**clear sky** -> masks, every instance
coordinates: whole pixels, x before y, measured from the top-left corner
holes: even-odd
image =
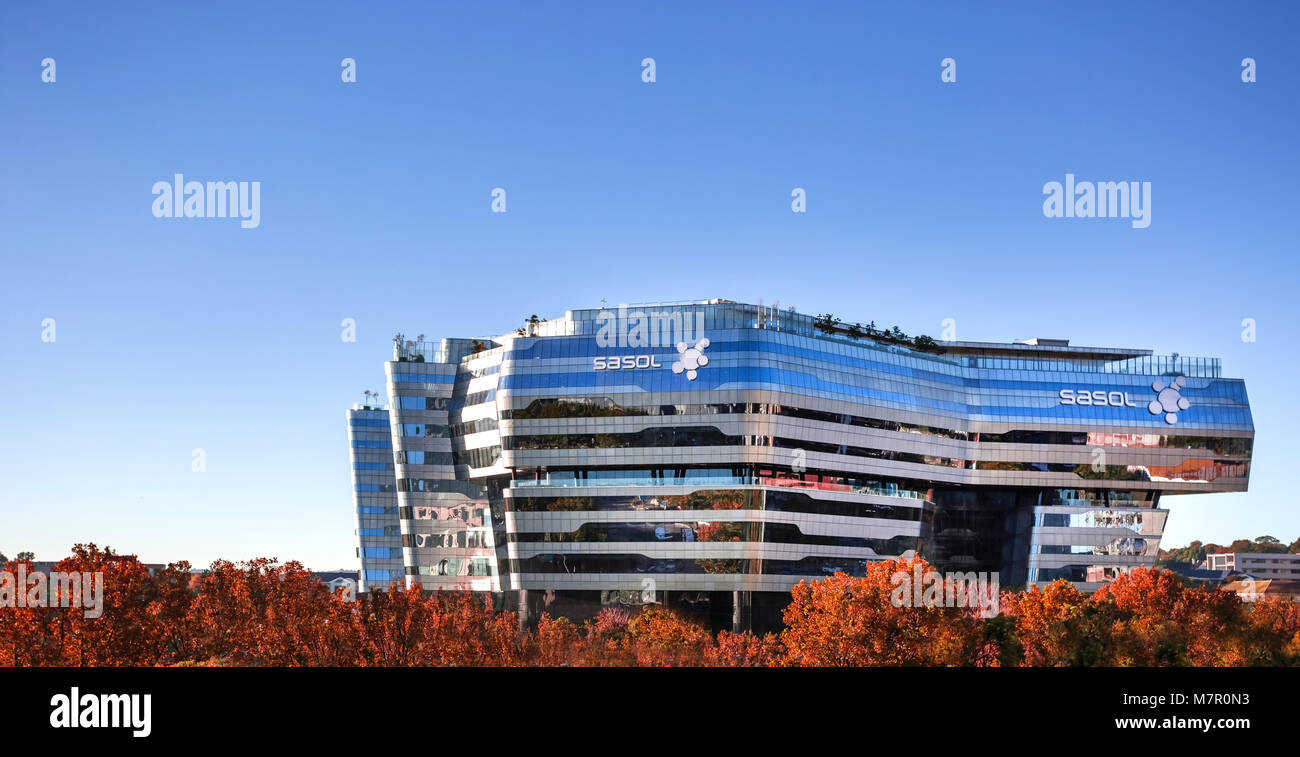
[[[1246,378],[1258,434],[1249,494],[1175,497],[1164,546],[1271,534],[1288,542],[1300,536],[1290,459],[1300,450],[1297,351],[1297,34],[1300,6],[1287,2],[910,3],[592,2],[580,3],[5,3],[0,6],[0,380],[7,402],[0,437],[0,551],[54,559],[86,540],[157,561],[274,556],[321,569],[357,566],[344,409],[382,382],[394,332],[440,337],[502,333],[528,317],[601,304],[718,297],[780,304],[939,336],[942,319],[955,318],[958,339],[1003,341],[1038,336],[1223,358],[1225,375]],[[152,186],[178,172],[198,181],[261,181],[261,226],[243,230],[236,219],[155,219]],[[1083,180],[1152,182],[1151,226],[1138,230],[1122,219],[1045,219],[1042,187],[1069,172]],[[507,213],[491,213],[491,190],[507,190]],[[792,188],[807,190],[807,213],[791,212]],[[956,83],[940,82],[942,59],[956,60]],[[341,59],[355,59],[357,82],[341,82]],[[1242,83],[1244,57],[1257,60],[1257,82]],[[1242,341],[1242,319],[1256,319],[1257,342]],[[356,319],[357,341],[342,341],[342,319]],[[656,82],[641,81],[643,58],[655,58]],[[206,473],[192,472],[193,449],[206,451]],[[55,59],[55,83],[42,82],[43,58]],[[45,318],[55,319],[55,342],[41,340]]]

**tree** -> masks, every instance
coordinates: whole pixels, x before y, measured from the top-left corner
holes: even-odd
[[[1173,572],[1156,569],[1137,569],[1121,575],[1095,592],[1089,600],[1089,604],[1103,607],[1114,617],[1110,664],[1145,666],[1184,665],[1188,663],[1186,632],[1175,612],[1184,597],[1185,588]]]
[[[1188,586],[1177,574],[1157,569],[1138,569],[1122,575],[1089,596],[1065,581],[1001,594],[1002,615],[982,620],[971,608],[949,607],[925,597],[918,608],[913,593],[897,594],[899,573],[917,575],[931,570],[923,559],[872,562],[862,578],[838,573],[829,579],[800,582],[793,590],[781,635],[716,634],[677,610],[655,604],[631,611],[609,608],[582,624],[544,614],[534,631],[523,631],[514,613],[496,611],[489,597],[468,592],[426,593],[418,587],[376,589],[351,604],[329,590],[298,563],[261,558],[238,563],[219,561],[199,575],[183,562],[152,572],[134,557],[80,543],[54,570],[103,576],[103,614],[86,613],[84,607],[12,607],[0,612],[0,666],[222,666],[226,665],[327,666],[831,666],[868,665],[1083,666],[1219,666],[1300,664],[1300,603],[1271,597],[1246,604],[1235,593]],[[679,498],[687,509],[708,509],[709,501]],[[729,509],[746,501],[733,493],[722,503]]]
[[[913,344],[916,349],[927,352],[932,352],[938,354],[942,354],[947,351],[930,337],[926,335],[919,335],[913,339]]]
[[[566,667],[580,664],[583,641],[578,628],[566,618],[554,618],[547,612],[541,616],[536,630],[529,639],[528,657],[534,665],[549,667]]]
[[[1044,588],[1034,586],[1023,592],[1003,592],[1001,604],[1002,614],[1014,621],[1016,642],[1021,650],[1022,666],[1094,666],[1107,664],[1112,622],[1108,608],[1089,605],[1087,596],[1065,580],[1058,580]]]
[[[102,574],[102,615],[89,618],[83,607],[51,608],[51,633],[62,643],[64,664],[72,666],[154,666],[162,659],[164,647],[161,640],[164,629],[159,617],[157,584],[145,566],[134,556],[119,555],[110,548],[100,549],[92,543],[74,545],[71,556],[56,563],[53,570],[64,573],[77,572],[84,576]]]
[[[1198,540],[1194,540],[1188,546],[1166,550],[1161,550],[1157,564],[1166,564],[1172,562],[1201,563],[1205,561],[1207,547]]]
[[[713,640],[709,631],[701,626],[664,607],[651,605],[628,621],[627,627],[629,644],[637,666],[667,666],[676,667],[701,665]]]
[[[1249,640],[1250,665],[1294,666],[1300,663],[1300,603],[1273,598],[1250,603],[1247,633]]]
[[[718,633],[715,644],[706,649],[703,664],[710,667],[773,667],[781,657],[781,646],[779,637],[774,634],[767,634],[761,637],[748,633],[732,633],[724,630]]]
[[[358,640],[356,665],[405,667],[420,664],[423,641],[423,628],[428,619],[430,608],[418,587],[412,586],[401,589],[394,586],[387,589],[373,589],[358,601],[352,620]]]
[[[16,554],[16,559],[20,561],[34,561],[35,557],[34,553],[30,551],[21,551]]]
[[[1288,547],[1279,540],[1271,535],[1266,535],[1255,538],[1254,543],[1256,546],[1256,551],[1263,553],[1285,553]]]
[[[891,595],[899,585],[891,578],[900,573],[910,575],[925,574],[933,569],[918,556],[909,561],[885,560],[868,564],[865,577],[857,578],[838,573],[828,579],[797,584],[783,616],[787,627],[780,636],[785,648],[780,663],[789,666],[817,666],[970,665],[983,654],[982,622],[970,609],[929,605],[918,607],[896,605]]]
[[[823,314],[815,318],[814,323],[815,328],[823,333],[830,334],[834,333],[840,322],[833,314]]]

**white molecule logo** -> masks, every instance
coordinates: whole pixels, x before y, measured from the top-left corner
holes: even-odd
[[[694,347],[688,348],[687,344],[683,342],[677,343],[677,350],[681,356],[680,360],[672,364],[671,369],[676,374],[681,374],[684,370],[688,379],[694,381],[697,377],[697,368],[707,365],[709,361],[708,357],[703,354],[703,350],[709,346],[710,342],[709,338],[701,338],[696,343]]]
[[[1175,378],[1168,387],[1159,379],[1152,384],[1153,391],[1157,392],[1157,398],[1149,403],[1148,408],[1149,412],[1154,415],[1164,414],[1165,421],[1169,424],[1175,424],[1178,420],[1177,411],[1189,409],[1190,402],[1180,394],[1180,390],[1185,386],[1186,380],[1185,376],[1180,375]]]

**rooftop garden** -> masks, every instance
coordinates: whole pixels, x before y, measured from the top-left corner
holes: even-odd
[[[847,324],[842,322],[832,314],[821,314],[814,319],[814,326],[816,330],[825,334],[843,336],[856,340],[867,339],[881,343],[901,345],[922,352],[937,354],[943,354],[947,351],[932,338],[926,335],[908,336],[896,325],[889,329],[878,329],[873,321],[865,325],[858,323]]]

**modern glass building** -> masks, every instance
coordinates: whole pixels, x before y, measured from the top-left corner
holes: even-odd
[[[394,360],[386,364],[403,570],[409,584],[490,592],[528,618],[544,612],[580,617],[606,606],[655,602],[693,609],[719,626],[771,628],[795,583],[840,572],[861,575],[870,561],[919,553],[942,571],[996,571],[1003,587],[1068,579],[1089,590],[1136,566],[1154,564],[1167,513],[1165,495],[1246,490],[1254,431],[1243,381],[1222,377],[1218,359],[1152,355],[1149,350],[1079,347],[1060,339],[1007,343],[941,342],[724,300],[574,311],[494,338],[396,342]]]
[[[358,591],[366,591],[372,586],[385,587],[393,583],[404,584],[404,566],[397,509],[396,484],[388,408],[369,404],[357,404],[347,411],[354,503],[356,514],[357,555],[361,563]]]

